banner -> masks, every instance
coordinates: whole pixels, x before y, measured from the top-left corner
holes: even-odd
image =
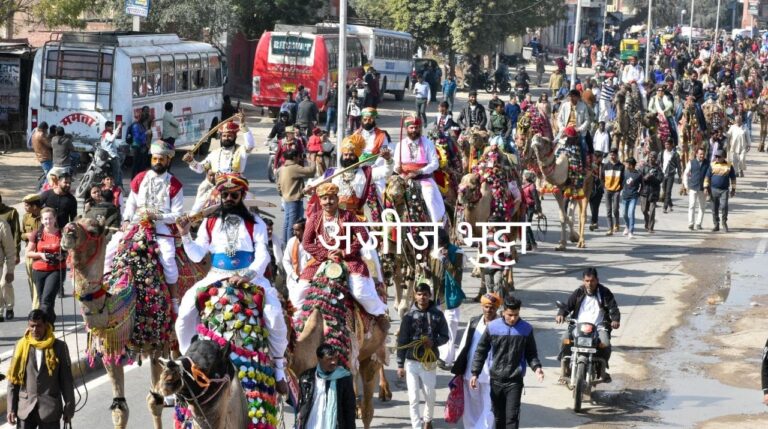
[[[20,105],[20,58],[0,57],[0,120],[4,121],[8,120],[8,114],[18,112]]]
[[[126,0],[126,5],[125,10],[126,14],[147,18],[150,6],[150,0]]]

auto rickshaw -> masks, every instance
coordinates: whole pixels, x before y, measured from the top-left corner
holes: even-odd
[[[626,61],[631,57],[638,57],[640,53],[640,42],[636,39],[623,39],[620,43],[620,57],[622,61]]]

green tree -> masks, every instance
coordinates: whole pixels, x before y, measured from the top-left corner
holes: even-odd
[[[65,27],[80,28],[85,27],[85,22],[82,18],[82,14],[87,11],[97,9],[103,5],[100,1],[86,0],[0,0],[0,24],[4,25],[13,18],[16,13],[25,13],[29,15],[34,22],[42,24],[49,28]]]

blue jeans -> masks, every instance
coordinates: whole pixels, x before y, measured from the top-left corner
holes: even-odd
[[[423,126],[425,126],[427,122],[426,107],[428,100],[425,98],[416,98],[416,109],[417,115],[422,121]]]
[[[42,188],[43,184],[47,181],[47,176],[48,172],[52,169],[53,165],[53,161],[51,160],[47,160],[49,161],[42,161],[40,164],[42,169],[44,173],[42,177],[38,182],[38,190]]]
[[[326,113],[326,124],[325,128],[327,132],[331,132],[336,133],[337,131],[337,109],[334,107],[328,107]]]
[[[624,215],[624,219],[625,225],[629,232],[630,233],[634,233],[635,217],[635,211],[638,199],[637,197],[632,199],[623,199],[622,202]]]
[[[284,210],[283,243],[287,243],[288,239],[292,236],[292,228],[293,224],[304,216],[303,200],[299,200],[297,201],[284,201]]]

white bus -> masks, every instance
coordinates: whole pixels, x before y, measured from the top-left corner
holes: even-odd
[[[154,138],[160,138],[165,102],[173,102],[173,113],[180,123],[180,135],[175,144],[177,148],[196,143],[220,118],[224,77],[221,52],[212,45],[200,42],[182,41],[176,34],[162,34],[106,32],[65,32],[56,40],[51,40],[38,50],[34,59],[29,98],[28,128],[31,133],[43,120],[50,125],[63,126],[66,133],[73,135],[76,148],[81,151],[90,151],[99,140],[106,121],[124,122],[123,133],[117,139],[122,139],[128,126],[136,119],[143,106],[148,106],[153,120],[152,129]]]
[[[410,33],[359,25],[348,24],[347,29],[349,36],[356,36],[362,44],[368,61],[380,75],[379,81],[381,94],[392,93],[397,101],[401,101],[408,87],[411,73],[413,69],[413,57],[416,47],[413,38]],[[337,30],[339,24],[327,23],[321,23],[316,26],[325,30],[332,29]]]

